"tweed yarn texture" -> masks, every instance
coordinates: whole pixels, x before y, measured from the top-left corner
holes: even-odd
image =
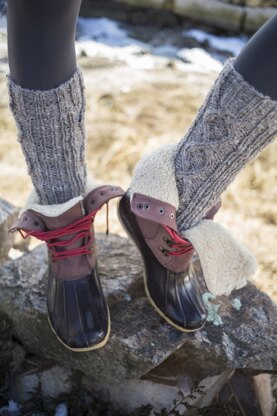
[[[175,159],[175,175],[180,203],[177,218],[179,232],[190,228],[198,223],[219,198],[220,195],[233,180],[238,172],[265,147],[274,140],[277,133],[277,102],[259,92],[244,79],[236,70],[233,64],[234,59],[229,59],[223,69],[199,111],[194,122],[189,130],[177,147]]]
[[[79,67],[69,80],[53,89],[44,91],[25,89],[18,85],[8,76],[8,85],[10,105],[16,124],[18,132],[18,139],[21,145],[27,165],[28,171],[41,204],[49,205],[63,203],[74,197],[83,195],[86,181],[84,114],[85,110],[84,83]]]

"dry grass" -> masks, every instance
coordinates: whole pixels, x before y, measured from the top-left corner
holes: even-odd
[[[86,119],[88,135],[87,144],[87,161],[89,170],[94,176],[103,181],[111,181],[124,187],[128,186],[134,165],[143,154],[165,143],[178,141],[182,137],[195,115],[215,76],[180,73],[176,70],[166,67],[162,70],[152,71],[133,70],[119,65],[109,66],[94,65],[93,69],[89,60],[83,57],[80,62],[83,66],[85,75],[87,102],[87,114]],[[238,237],[248,245],[256,255],[260,266],[259,274],[253,279],[257,286],[264,290],[277,301],[277,289],[275,284],[277,272],[276,250],[277,236],[276,226],[277,218],[276,206],[277,192],[276,186],[277,168],[277,144],[274,143],[261,153],[258,158],[242,171],[223,197],[223,207],[218,216],[219,221],[228,225]],[[15,137],[15,127],[7,106],[7,95],[4,77],[0,78],[0,133],[1,137],[0,158],[0,195],[17,205],[22,205],[31,187],[26,171],[24,160]],[[111,232],[122,232],[114,208],[111,217],[112,223]],[[103,214],[98,222],[98,228],[103,230],[104,226]]]

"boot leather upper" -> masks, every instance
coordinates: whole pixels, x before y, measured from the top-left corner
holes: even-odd
[[[170,252],[175,251],[171,247],[172,243],[167,231],[163,226],[166,226],[177,232],[176,213],[176,208],[172,205],[141,194],[135,193],[132,196],[130,204],[131,212],[136,215],[138,224],[146,242],[161,265],[173,272],[180,272],[185,270],[193,255],[193,249],[189,252],[181,255],[175,256],[170,255]],[[220,207],[220,203],[218,203],[208,211],[205,218],[211,220]]]

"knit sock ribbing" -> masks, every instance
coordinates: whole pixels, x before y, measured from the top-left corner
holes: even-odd
[[[86,180],[85,147],[84,113],[85,109],[84,86],[81,72],[78,68],[70,79],[56,88],[46,91],[37,91],[25,89],[15,84],[8,76],[8,85],[10,101],[10,108],[13,114],[18,130],[18,139],[22,148],[30,175],[41,204],[48,205],[63,203],[72,198],[83,194]]]
[[[198,113],[193,124],[178,146],[175,159],[175,174],[180,202],[177,220],[179,230],[183,231],[197,224],[205,214],[219,198],[221,194],[232,181],[240,170],[274,139],[277,133],[277,102],[259,92],[245,80],[236,70],[233,64],[233,59],[229,59],[226,64]]]

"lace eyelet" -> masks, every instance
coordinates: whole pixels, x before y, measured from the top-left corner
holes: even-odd
[[[164,256],[168,256],[168,251],[164,248],[161,246],[160,245],[159,249],[162,253]]]
[[[150,205],[148,204],[144,204],[144,207],[146,210],[150,208]]]
[[[159,214],[162,215],[165,213],[165,210],[162,208],[159,209]]]
[[[172,218],[170,219],[174,219],[175,216],[174,213],[171,213],[170,217]]]
[[[143,204],[142,203],[138,203],[137,206],[138,209],[143,209]]]
[[[173,243],[173,241],[166,237],[163,237],[163,241],[169,246]]]

